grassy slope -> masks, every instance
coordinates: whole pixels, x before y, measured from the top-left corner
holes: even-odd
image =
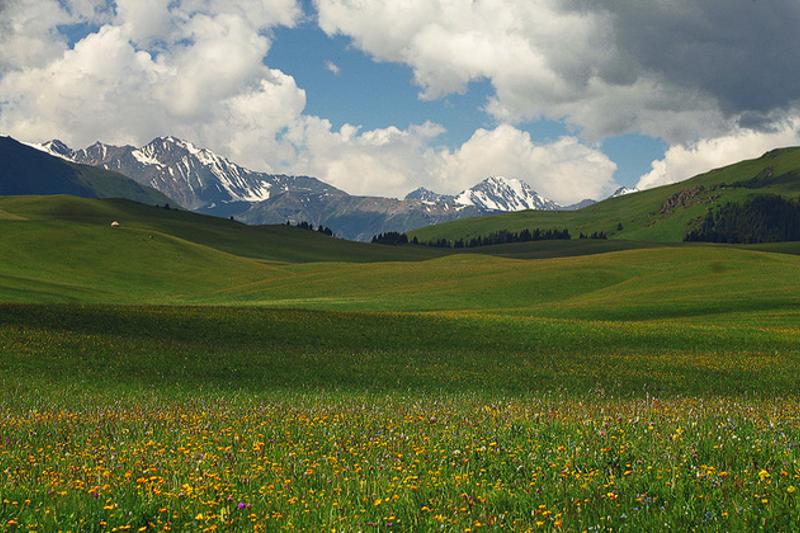
[[[575,212],[557,212],[527,211],[496,216],[465,219],[419,229],[410,233],[423,241],[445,238],[452,240],[486,234],[503,229],[518,231],[525,228],[568,228],[575,236],[580,232],[606,231],[613,238],[644,241],[677,242],[682,240],[688,226],[692,220],[703,215],[710,206],[743,199],[752,194],[779,194],[794,198],[800,196],[800,176],[795,176],[783,182],[757,189],[734,188],[728,187],[710,191],[711,187],[751,179],[767,168],[772,168],[775,177],[800,170],[800,148],[788,148],[771,152],[757,159],[745,161],[699,175],[687,181],[607,200]],[[698,203],[685,208],[678,208],[666,215],[658,214],[665,201],[674,194],[702,184],[707,190],[703,198],[720,195],[707,203]],[[621,232],[616,229],[620,222],[624,225]]]
[[[383,247],[332,240],[312,232],[282,227],[248,228],[229,221],[119,201],[101,202],[67,198],[62,201],[18,198],[0,200],[0,209],[26,220],[0,220],[0,300],[11,301],[114,303],[256,305],[337,310],[388,311],[474,311],[567,318],[616,319],[702,315],[716,312],[787,308],[798,304],[797,256],[718,246],[643,247],[595,255],[554,258],[539,261],[474,254],[456,254],[423,261],[374,261],[381,257],[410,259],[396,254],[430,252],[424,249]],[[224,242],[225,249],[256,253],[281,261],[266,261],[238,256],[210,245],[241,231],[258,235],[259,239]],[[301,253],[297,241],[311,248],[303,259],[326,257],[328,262],[284,262]],[[511,254],[515,247],[532,254],[530,245],[508,245],[495,251]],[[122,219],[124,226],[115,230],[106,225],[110,218]],[[341,260],[350,258],[371,263],[357,264]],[[758,279],[769,279],[770,283],[753,283]]]
[[[10,218],[24,219],[29,223],[53,223],[87,231],[100,231],[100,241],[89,240],[101,245],[119,233],[109,233],[110,222],[117,219],[122,225],[124,230],[135,231],[146,235],[159,234],[198,244],[240,256],[271,261],[316,261],[329,260],[348,261],[415,260],[443,255],[440,251],[424,248],[403,248],[380,246],[334,239],[314,232],[281,226],[249,226],[228,220],[173,209],[169,210],[117,199],[100,201],[66,196],[47,197],[0,197],[0,221]]]
[[[311,232],[283,226],[249,226],[223,219],[176,210],[166,210],[123,200],[96,200],[65,196],[31,197],[0,197],[0,223],[26,220],[29,226],[46,223],[61,227],[67,232],[86,231],[88,241],[102,243],[112,235],[107,230],[111,221],[117,220],[123,223],[123,229],[147,232],[146,236],[159,234],[198,244],[243,257],[280,262],[304,262],[327,261],[362,262],[407,260],[413,261],[444,256],[454,251],[419,247],[374,246],[362,243],[333,239]],[[464,252],[520,258],[543,258],[586,255],[602,252],[651,247],[652,243],[624,241],[576,241],[543,242],[490,246]],[[51,238],[43,228],[37,230],[33,226],[28,232],[32,235],[41,230],[45,239]],[[24,225],[8,225],[9,231],[15,231]],[[13,248],[14,244],[10,234],[6,245]]]

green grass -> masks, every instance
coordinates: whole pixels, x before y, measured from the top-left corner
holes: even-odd
[[[760,158],[746,161],[711,171],[682,182],[610,199],[577,211],[567,212],[525,211],[494,216],[463,219],[415,230],[409,233],[424,242],[442,239],[454,240],[486,235],[501,230],[519,231],[526,228],[558,229],[568,228],[573,235],[603,231],[616,239],[653,242],[681,242],[692,221],[704,215],[708,208],[730,202],[741,201],[754,194],[777,194],[792,198],[800,198],[800,148],[787,148],[771,152]],[[666,200],[675,194],[699,186],[706,188],[690,205],[661,213]],[[734,187],[730,185],[757,177],[769,168],[776,179],[768,180],[758,188]],[[617,229],[620,223],[624,229]]]
[[[800,276],[796,244],[743,247],[657,244],[631,241],[543,242],[488,247],[467,253],[350,243],[287,227],[246,227],[234,222],[118,201],[20,197],[0,200],[0,528],[89,531],[138,529],[465,530],[497,529],[634,530],[793,530],[800,526],[800,417]]]
[[[121,199],[95,200],[66,196],[30,197],[0,197],[0,222],[5,221],[2,212],[19,220],[23,219],[33,225],[45,222],[67,227],[73,231],[97,232],[84,239],[101,247],[107,242],[113,242],[117,234],[111,234],[110,223],[115,220],[121,223],[121,229],[148,239],[150,235],[190,242],[239,256],[276,262],[345,261],[352,262],[398,260],[416,260],[443,255],[439,251],[427,248],[374,246],[363,243],[334,239],[318,233],[284,226],[248,226],[237,222],[175,209],[168,210]],[[21,225],[9,225],[3,231],[13,245],[13,235]]]

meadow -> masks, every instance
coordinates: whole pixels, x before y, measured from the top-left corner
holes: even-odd
[[[792,530],[800,527],[800,398],[800,260],[796,243],[742,248],[626,241],[602,243],[521,243],[462,254],[346,243],[288,227],[247,228],[233,222],[115,201],[61,199],[0,199],[0,528],[38,531],[213,530],[568,530]],[[108,228],[109,219],[121,220],[121,229]]]

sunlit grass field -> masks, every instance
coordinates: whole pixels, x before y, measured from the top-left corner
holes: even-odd
[[[241,228],[235,223],[123,204],[64,199],[0,201],[0,529],[49,531],[246,530],[372,531],[395,530],[793,530],[800,527],[800,259],[793,244],[753,249],[612,242],[602,250],[564,242],[562,258],[552,243],[524,243],[467,255],[343,243],[289,228]],[[107,227],[110,218],[121,220],[121,229]]]

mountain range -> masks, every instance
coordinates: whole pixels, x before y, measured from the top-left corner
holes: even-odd
[[[219,216],[232,217],[249,224],[269,224],[306,221],[312,224],[330,227],[337,235],[348,239],[367,240],[376,234],[391,231],[402,231],[462,218],[525,210],[572,210],[591,205],[595,201],[587,200],[571,206],[562,206],[542,196],[521,179],[498,176],[490,176],[474,186],[454,195],[439,194],[421,187],[401,199],[353,195],[311,176],[292,176],[253,171],[213,152],[172,136],[158,137],[141,147],[108,145],[98,142],[83,149],[73,149],[57,139],[41,144],[29,145],[73,163],[93,166],[125,175],[141,185],[155,189],[186,209]]]

